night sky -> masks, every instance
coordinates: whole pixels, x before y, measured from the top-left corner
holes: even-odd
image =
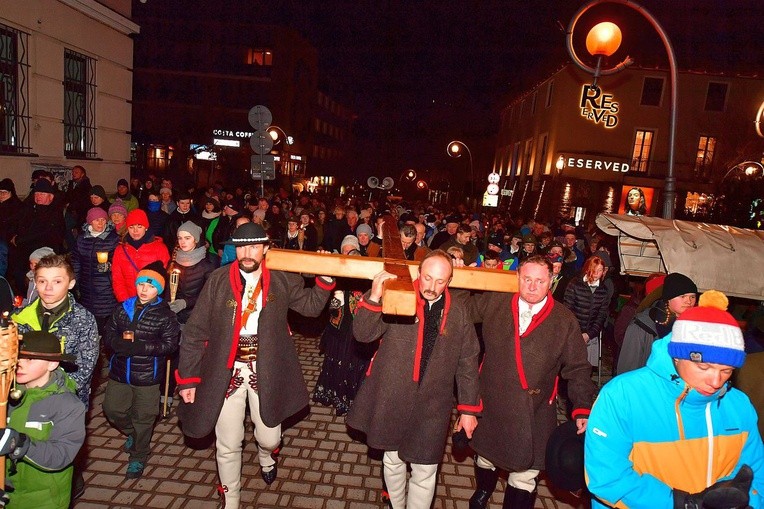
[[[477,175],[490,170],[501,109],[509,100],[552,73],[568,60],[564,29],[583,2],[568,0],[486,1],[321,1],[249,2],[258,21],[289,25],[298,30],[318,49],[320,88],[359,114],[356,126],[357,148],[352,158],[361,174],[398,176],[403,169],[448,169],[463,163],[446,156],[447,142],[457,137],[472,146]],[[735,72],[764,75],[763,0],[642,0],[640,4],[653,14],[669,33],[681,69]],[[619,24],[624,32],[623,45],[612,61],[621,61],[628,53],[640,66],[668,66],[660,38],[641,17],[630,8],[608,3],[591,10],[575,30],[583,38],[591,25],[608,17]]]

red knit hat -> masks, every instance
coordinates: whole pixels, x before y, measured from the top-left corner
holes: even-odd
[[[143,210],[139,209],[135,209],[130,212],[127,216],[126,222],[126,226],[129,227],[135,225],[141,225],[148,229],[149,223],[148,218],[146,214]]]
[[[668,351],[672,358],[687,359],[695,362],[714,363],[738,368],[742,366],[746,357],[744,341],[741,329],[733,316],[726,311],[726,298],[721,292],[709,291],[703,295],[699,306],[684,311],[676,320],[673,326]],[[715,302],[704,302],[706,295],[719,300],[723,299],[725,303],[723,308],[715,306]]]

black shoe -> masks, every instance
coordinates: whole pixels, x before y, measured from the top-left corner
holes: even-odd
[[[503,501],[502,509],[533,509],[537,493],[536,491],[530,492],[507,485]]]
[[[469,501],[469,509],[485,509],[495,489],[497,482],[499,473],[497,469],[485,469],[475,465],[477,489]]]
[[[261,469],[261,476],[264,481],[266,485],[270,485],[276,480],[277,474],[277,465],[274,464],[273,469],[267,472],[266,472]]]

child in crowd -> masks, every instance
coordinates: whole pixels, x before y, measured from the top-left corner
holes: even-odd
[[[73,468],[72,463],[85,440],[85,407],[75,394],[76,383],[60,367],[62,362],[73,364],[74,356],[61,353],[60,343],[56,336],[48,332],[30,331],[25,334],[20,348],[16,379],[22,392],[21,398],[9,405],[8,427],[0,432],[0,455],[9,456],[6,465],[7,485],[13,485],[13,490],[1,495],[0,507],[7,501],[11,507],[45,509],[67,509],[70,504]]]
[[[137,296],[129,298],[118,307],[107,324],[105,334],[106,346],[114,353],[111,357],[109,379],[103,404],[104,414],[115,427],[127,436],[124,449],[130,456],[125,479],[137,479],[142,476],[150,451],[154,424],[159,411],[160,389],[165,380],[166,358],[178,349],[180,328],[176,315],[159,295],[163,292],[167,281],[167,275],[161,263],[157,261],[146,266],[138,274],[136,281]]]

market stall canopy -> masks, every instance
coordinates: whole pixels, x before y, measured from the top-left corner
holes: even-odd
[[[654,273],[668,273],[679,272],[690,277],[701,291],[712,289],[722,291],[728,295],[764,301],[764,231],[745,229],[730,226],[666,219],[644,216],[633,216],[610,214],[600,214],[596,220],[597,226],[605,233],[618,237],[618,248],[622,274],[645,276]]]

